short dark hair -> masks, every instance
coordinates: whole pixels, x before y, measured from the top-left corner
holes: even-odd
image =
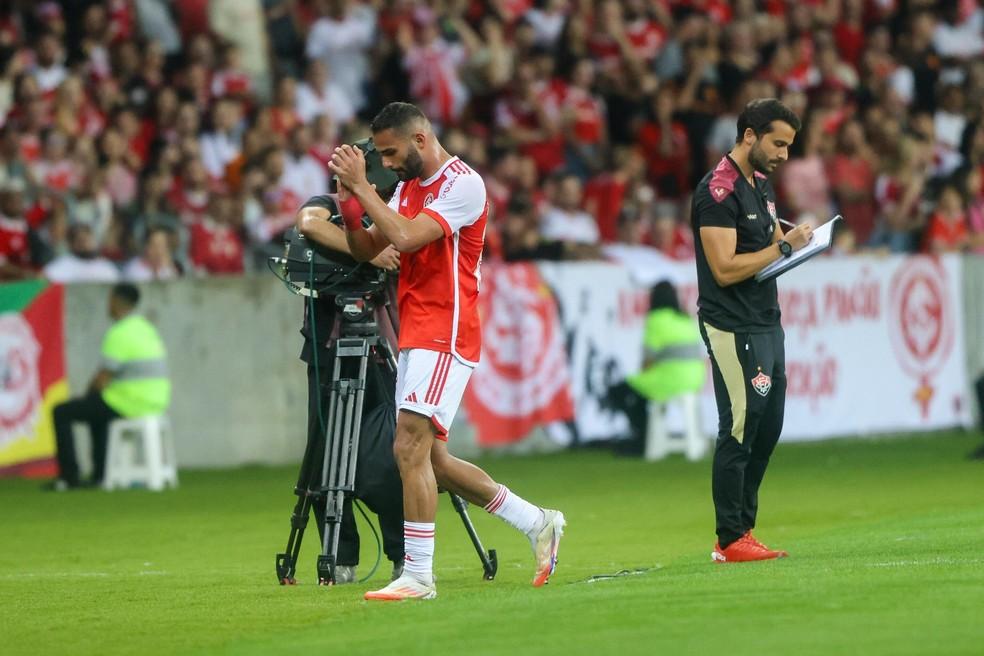
[[[373,134],[389,129],[405,133],[407,129],[414,121],[427,121],[426,117],[420,109],[414,104],[402,102],[391,102],[380,111],[371,122],[370,127]]]
[[[680,305],[676,287],[668,280],[662,280],[651,288],[650,293],[650,311],[667,308],[680,312],[682,311]]]
[[[117,283],[112,289],[111,295],[131,308],[135,307],[139,303],[140,293],[137,287],[129,283]]]
[[[801,128],[801,122],[799,118],[791,109],[775,98],[764,98],[753,100],[747,104],[737,119],[737,128],[736,143],[741,142],[747,129],[751,128],[757,136],[765,135],[773,129],[772,123],[777,120],[782,121],[790,125],[794,131],[799,132]]]

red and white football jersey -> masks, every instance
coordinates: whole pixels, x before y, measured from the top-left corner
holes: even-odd
[[[422,212],[437,221],[444,229],[444,238],[433,241],[415,252],[402,254],[398,290],[398,301],[400,320],[399,349],[419,348],[452,354],[464,363],[473,366],[478,363],[481,349],[481,330],[478,309],[481,258],[489,208],[485,186],[481,176],[456,157],[452,157],[433,175],[425,180],[415,179],[399,183],[389,202],[390,207],[411,221]]]

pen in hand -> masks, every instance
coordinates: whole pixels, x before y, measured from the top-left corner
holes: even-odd
[[[778,221],[794,229],[798,227],[797,225],[787,220],[777,217]],[[808,239],[808,242],[812,241],[813,237],[811,233]]]

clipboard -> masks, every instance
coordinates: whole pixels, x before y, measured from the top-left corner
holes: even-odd
[[[836,215],[830,220],[813,231],[811,241],[804,247],[796,251],[789,257],[782,257],[768,265],[754,275],[757,282],[763,282],[776,277],[829,249],[832,245],[832,241],[834,224],[843,219],[842,215]]]

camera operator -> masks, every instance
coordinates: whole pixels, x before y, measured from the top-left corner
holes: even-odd
[[[385,555],[393,564],[392,579],[402,574],[404,558],[402,486],[392,452],[393,428],[395,421],[394,390],[395,382],[382,363],[372,363],[367,367],[356,494],[378,516]],[[321,468],[334,361],[334,345],[338,335],[338,318],[334,295],[324,294],[305,303],[304,323],[301,332],[305,339],[300,358],[307,364],[308,390],[308,439],[304,461],[310,467]],[[296,227],[305,238],[320,246],[346,254],[349,250],[343,230],[330,221],[337,207],[330,195],[319,195],[308,199],[296,214]],[[354,583],[359,557],[359,537],[353,512],[352,497],[346,496],[342,512],[335,575],[335,584]],[[395,279],[391,278],[385,295],[394,299],[388,304],[381,304],[375,312],[381,335],[391,343],[394,354],[396,343]],[[399,265],[399,253],[390,247],[371,261],[372,266],[388,271],[396,271]],[[326,498],[320,495],[314,503],[316,521],[323,541]],[[312,472],[302,470],[300,477],[303,485]],[[385,193],[385,180],[379,184],[380,194]],[[368,452],[372,453],[371,459],[363,456]]]

